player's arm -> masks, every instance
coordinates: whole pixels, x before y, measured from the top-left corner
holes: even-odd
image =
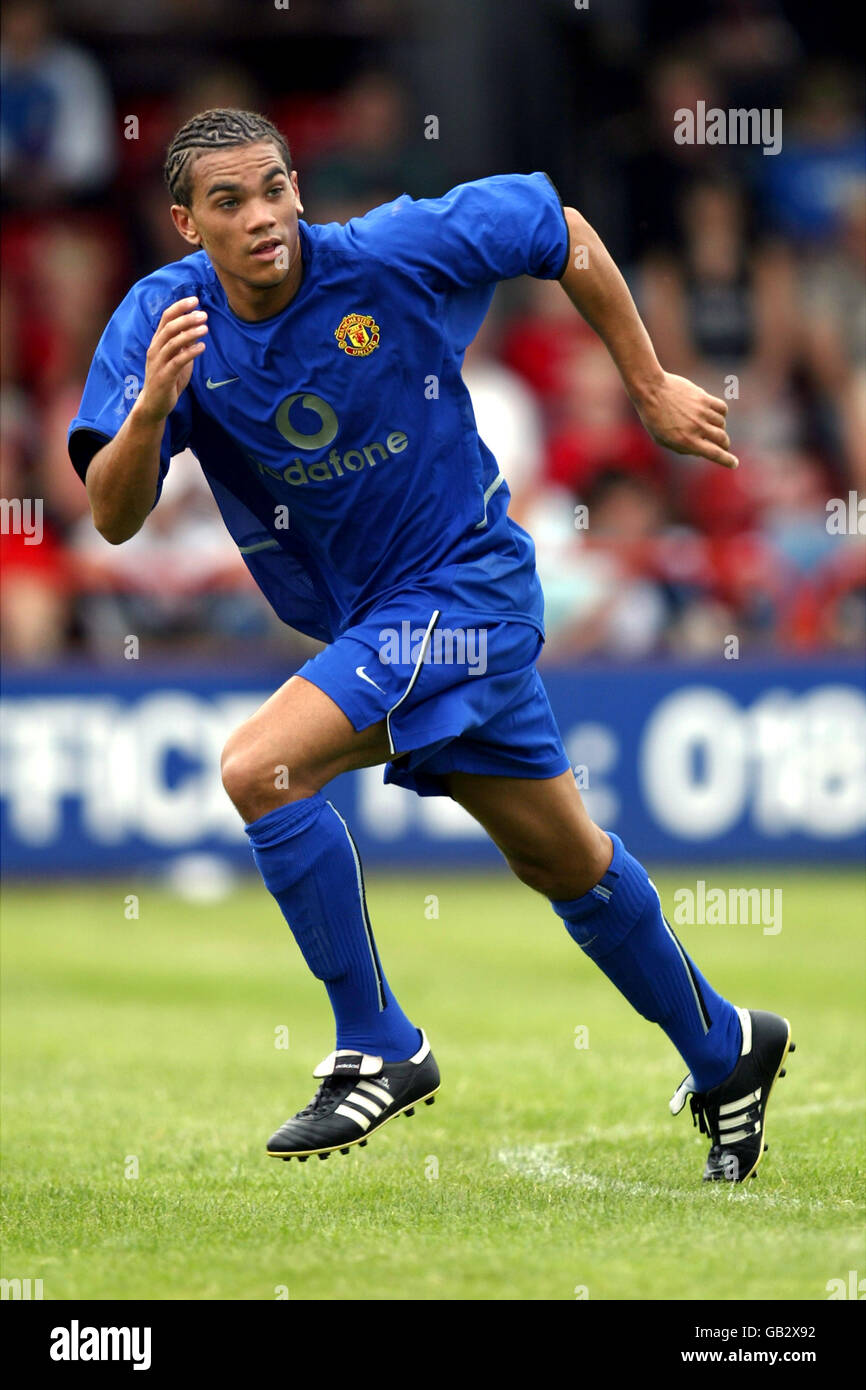
[[[624,279],[596,232],[574,208],[564,208],[570,239],[567,267],[559,280],[571,301],[607,346],[645,428],[659,444],[680,453],[696,455],[730,468],[739,466],[725,429],[726,402],[703,391],[692,381],[663,371]]]
[[[95,527],[111,544],[119,544],[137,534],[153,507],[159,479],[161,446],[167,419],[190,380],[194,360],[204,349],[203,335],[207,332],[206,313],[197,310],[197,299],[188,297],[169,306],[162,315],[147,352],[144,384],[133,407],[115,437],[94,455],[86,471],[86,486]]]

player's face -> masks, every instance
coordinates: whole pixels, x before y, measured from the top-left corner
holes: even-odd
[[[206,250],[233,309],[244,317],[264,317],[276,312],[291,299],[300,282],[302,268],[297,216],[303,211],[295,171],[289,172],[276,146],[267,141],[210,152],[197,158],[192,170],[193,190],[190,208],[172,207],[172,215],[184,239]]]

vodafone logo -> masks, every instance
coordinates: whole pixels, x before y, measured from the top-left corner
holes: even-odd
[[[282,436],[294,447],[310,451],[323,448],[332,442],[338,431],[338,419],[334,410],[326,401],[314,394],[308,393],[297,393],[289,396],[282,401],[275,414],[275,424]],[[300,400],[303,409],[317,414],[321,423],[319,430],[313,433],[303,433],[294,426],[290,417],[292,408]]]

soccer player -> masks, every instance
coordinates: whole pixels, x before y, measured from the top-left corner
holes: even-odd
[[[543,643],[543,604],[531,539],[507,517],[509,488],[477,431],[460,367],[499,281],[524,274],[556,280],[607,346],[645,428],[660,445],[733,469],[723,401],[661,368],[624,281],[593,228],[561,199],[546,174],[495,176],[458,186],[437,200],[398,199],[346,224],[308,225],[286,139],[256,113],[220,108],[193,117],[172,139],[165,167],[173,221],[191,253],[138,281],[114,313],[99,342],[68,442],[72,461],[86,485],[95,526],[114,545],[135,535],[155,505],[172,455],[193,448],[236,545],[269,603],[288,624],[328,644],[229,737],[222,760],[223,784],[243,820],[261,878],[280,906],[309,968],[326,986],[336,1020],[336,1047],[314,1071],[321,1084],[311,1102],[272,1134],[267,1153],[287,1159],[349,1151],[396,1115],[433,1098],[441,1078],[426,1036],[403,1011],[385,977],[368,915],[361,862],[349,828],[322,791],[332,778],[347,770],[385,763],[385,779],[426,795],[450,795],[484,827],[518,877],[545,896],[573,939],[642,1015],[662,1027],[690,1069],[670,1106],[677,1113],[690,1093],[693,1116],[712,1143],[703,1179],[741,1181],[755,1170],[763,1152],[767,1099],[792,1045],[787,1019],[733,1006],[709,985],[667,924],[655,886],[618,837],[593,824],[584,808],[535,664]]]

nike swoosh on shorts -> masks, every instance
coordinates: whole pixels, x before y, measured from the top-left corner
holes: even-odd
[[[363,666],[360,666],[355,669],[355,674],[373,686],[382,693],[386,693],[381,687],[366,674]]]

